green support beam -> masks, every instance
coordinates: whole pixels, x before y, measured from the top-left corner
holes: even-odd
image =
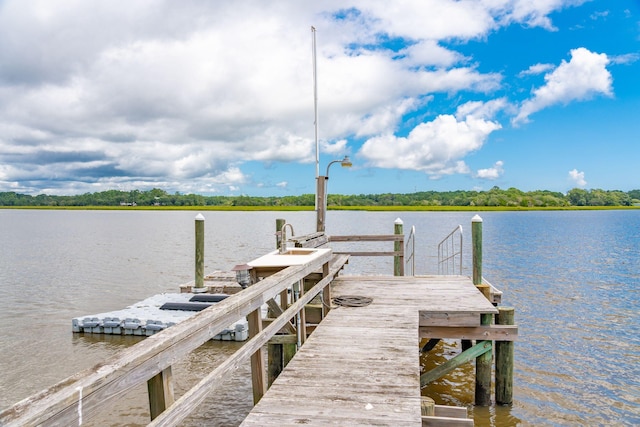
[[[473,360],[479,356],[492,350],[492,341],[483,341],[468,349],[434,369],[420,376],[420,382],[421,388],[423,388],[430,383],[447,374],[458,367]]]

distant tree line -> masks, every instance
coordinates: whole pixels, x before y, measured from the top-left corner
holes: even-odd
[[[595,189],[589,190],[575,188],[565,193],[542,190],[524,192],[515,188],[503,189],[495,187],[487,191],[454,191],[442,192],[430,191],[405,194],[370,194],[350,195],[328,194],[328,206],[471,206],[520,207],[534,208],[539,207],[597,206],[628,206],[640,204],[640,189],[627,192]],[[268,197],[238,196],[206,196],[194,194],[168,193],[161,189],[155,188],[147,191],[123,191],[115,190],[67,196],[60,196],[43,194],[34,196],[10,192],[0,192],[0,206],[49,206],[53,207],[82,206],[241,206],[265,207],[276,206],[315,206],[315,194],[305,194],[298,196]]]

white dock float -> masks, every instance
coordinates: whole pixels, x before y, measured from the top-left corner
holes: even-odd
[[[121,310],[77,317],[72,319],[72,332],[80,333],[149,336],[196,315],[199,311],[175,310],[161,310],[160,307],[167,303],[187,303],[196,294],[190,293],[163,293],[146,299]],[[248,339],[248,323],[245,318],[231,325],[213,338],[214,340],[229,341],[244,341]]]

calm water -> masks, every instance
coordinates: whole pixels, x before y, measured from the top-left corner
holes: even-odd
[[[504,292],[503,304],[514,306],[521,339],[516,344],[514,406],[473,409],[476,425],[506,426],[571,425],[640,425],[640,211],[598,211],[594,212],[548,212],[480,213],[484,220],[484,276]],[[134,337],[80,336],[70,333],[71,317],[119,309],[156,293],[177,291],[178,284],[193,280],[194,212],[0,210],[0,409],[100,361],[139,339]],[[275,218],[285,217],[299,235],[314,230],[315,218],[312,212],[206,212],[205,271],[228,270],[234,265],[259,257],[274,246]],[[331,234],[391,234],[395,217],[402,217],[407,232],[411,225],[417,226],[417,274],[436,273],[436,242],[461,223],[466,233],[464,274],[470,274],[470,213],[378,213],[329,211],[327,231]],[[187,421],[187,425],[237,425],[252,405],[247,363]],[[175,366],[176,394],[180,395],[240,344],[210,342]],[[145,425],[148,421],[145,389],[134,390],[117,404],[115,412],[108,408],[92,425]],[[473,398],[472,368],[470,364],[438,382],[429,394],[444,403],[472,406]],[[346,274],[391,274],[392,259],[357,258],[349,264]],[[435,357],[446,358],[458,351],[452,341],[435,348]]]

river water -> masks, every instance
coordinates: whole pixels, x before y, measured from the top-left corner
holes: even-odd
[[[640,425],[640,211],[538,211],[534,212],[483,212],[484,255],[483,275],[504,293],[503,304],[515,307],[521,337],[515,346],[514,404],[510,407],[473,408],[473,365],[466,365],[439,381],[425,393],[444,403],[469,406],[478,426]],[[70,325],[73,317],[120,309],[161,292],[177,292],[178,285],[194,279],[194,219],[197,211],[88,211],[0,210],[0,408],[4,408],[85,368],[90,367],[141,338],[72,334]],[[315,228],[314,212],[206,212],[205,271],[224,270],[258,257],[274,247],[275,218],[285,217],[301,235]],[[391,234],[396,217],[403,219],[406,233],[413,224],[416,228],[417,274],[437,273],[437,242],[461,223],[465,234],[463,274],[470,274],[470,228],[472,212],[328,212],[327,229],[328,234]],[[187,420],[184,425],[236,426],[252,406],[248,363],[244,365]],[[177,364],[174,369],[176,395],[180,395],[242,344],[209,342]],[[144,425],[148,422],[146,392],[142,387],[131,392],[87,425]],[[391,258],[356,258],[351,261],[344,274],[392,274]],[[439,344],[429,357],[445,359],[458,352],[455,341]],[[391,250],[380,243],[379,250]]]

